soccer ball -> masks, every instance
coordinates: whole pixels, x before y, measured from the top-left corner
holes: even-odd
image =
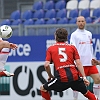
[[[12,28],[10,26],[6,25],[2,25],[0,28],[0,37],[4,39],[7,39],[11,37],[12,35]]]

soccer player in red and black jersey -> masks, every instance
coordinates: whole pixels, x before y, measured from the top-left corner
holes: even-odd
[[[55,33],[55,37],[56,43],[48,48],[46,54],[46,60],[44,66],[49,78],[47,79],[51,79],[51,80],[44,84],[40,87],[42,98],[46,100],[51,100],[50,97],[49,92],[47,91],[53,90],[59,92],[63,91],[69,88],[72,88],[70,89],[75,90],[81,92],[84,96],[90,100],[97,100],[97,99],[94,94],[90,92],[90,91],[86,89],[86,84],[87,86],[89,85],[89,81],[86,79],[83,67],[80,61],[80,59],[77,49],[76,50],[75,46],[71,45],[67,43],[66,43],[68,35],[68,33],[66,29],[62,28],[58,28]],[[49,65],[50,63],[51,60],[54,64],[56,72],[56,75],[54,76],[52,75],[51,70]],[[81,73],[83,78],[80,78],[79,76],[79,72]],[[74,62],[75,60],[75,64]]]

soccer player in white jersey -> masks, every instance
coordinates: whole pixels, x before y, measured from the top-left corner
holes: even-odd
[[[84,17],[83,16],[80,16],[77,18],[77,22],[76,23],[78,27],[71,35],[70,40],[70,44],[73,44],[77,49],[80,56],[81,61],[83,65],[86,76],[91,76],[94,81],[93,90],[94,94],[98,97],[99,97],[100,85],[100,77],[97,67],[94,65],[92,65],[91,61],[93,58],[93,54],[92,39],[92,33],[89,31],[85,29],[86,22]],[[77,91],[73,91],[74,100],[77,100],[78,96],[78,92]]]
[[[7,41],[3,41],[1,37],[0,39],[0,77],[5,76],[9,77],[14,75],[14,74],[7,71],[6,71],[4,67],[8,57],[9,53],[9,49],[16,49],[17,47],[17,45],[12,43],[10,43]]]

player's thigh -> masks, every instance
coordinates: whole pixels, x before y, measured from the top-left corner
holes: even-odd
[[[92,74],[90,75],[94,81],[94,83],[99,84],[100,82],[100,74],[98,73],[96,74]]]
[[[53,79],[45,84],[43,85],[44,89],[49,90],[47,91],[54,90],[58,92],[64,91],[65,90],[69,88],[70,86],[71,85],[67,82],[61,82],[55,78],[56,79]]]
[[[81,92],[82,94],[86,94],[87,90],[87,89],[84,83],[83,79],[80,79],[76,81],[71,84],[71,85],[72,90],[75,90]]]

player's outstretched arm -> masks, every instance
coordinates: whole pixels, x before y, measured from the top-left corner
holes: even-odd
[[[2,50],[4,48],[16,49],[17,47],[17,45],[12,43],[10,43],[7,41],[5,41],[1,40],[0,43],[0,50]]]
[[[54,77],[51,72],[51,69],[49,63],[50,65],[50,61],[45,61],[45,62],[44,66],[46,71],[48,75],[48,81],[52,79],[50,78],[54,78]]]
[[[84,69],[80,60],[81,59],[77,59],[76,61],[75,59],[77,67],[81,74],[82,74],[83,78],[83,80],[86,86],[89,86],[90,82],[86,79]]]

